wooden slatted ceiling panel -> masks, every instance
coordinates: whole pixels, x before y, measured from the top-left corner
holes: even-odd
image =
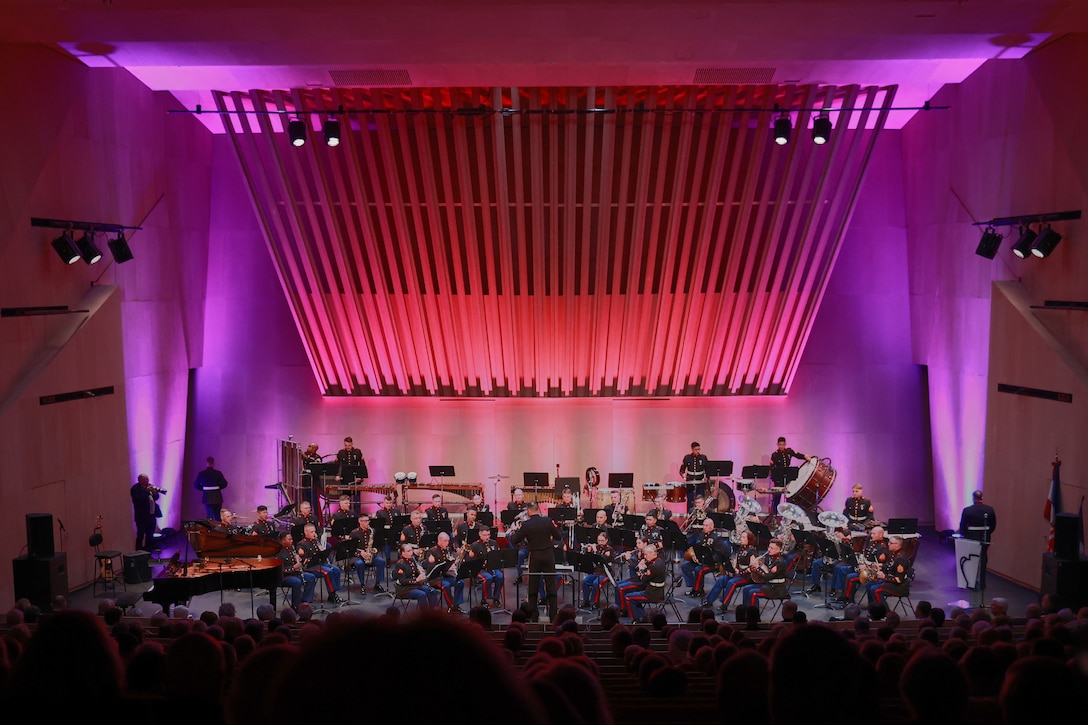
[[[243,168],[273,261],[321,390],[328,395],[575,396],[785,394],[789,388],[836,258],[868,161],[893,99],[894,87],[729,86],[649,88],[327,89],[217,94],[218,109],[296,112],[340,107],[373,111],[342,116],[342,146],[327,149],[320,133],[322,117],[308,114],[309,142],[302,150],[289,146],[283,115],[237,116],[227,128]],[[784,108],[853,107],[861,111],[835,113],[832,140],[822,147],[810,143],[811,114],[794,113],[794,140],[784,148],[773,144],[770,114],[744,111],[776,104]],[[482,106],[515,113],[467,113]],[[595,108],[617,109],[616,113],[586,113]]]

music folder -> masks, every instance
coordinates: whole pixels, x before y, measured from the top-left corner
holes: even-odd
[[[454,465],[432,465],[428,467],[430,476],[434,478],[445,477],[455,477]]]

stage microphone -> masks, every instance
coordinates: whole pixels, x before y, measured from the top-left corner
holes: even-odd
[[[66,529],[61,519],[57,518],[59,527],[62,532],[66,532]]]

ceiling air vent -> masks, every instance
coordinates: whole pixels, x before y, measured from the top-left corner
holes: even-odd
[[[333,86],[340,87],[346,87],[359,86],[364,87],[387,86],[405,87],[412,84],[409,72],[404,69],[355,69],[351,70],[329,70]]]
[[[775,68],[765,67],[741,67],[737,68],[700,68],[695,71],[693,83],[697,85],[736,85],[767,84],[773,82]]]

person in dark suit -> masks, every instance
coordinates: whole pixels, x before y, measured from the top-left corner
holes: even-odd
[[[987,551],[997,524],[997,518],[994,508],[983,502],[983,493],[979,490],[975,490],[972,495],[973,504],[962,509],[959,526],[959,530],[963,537],[982,542],[978,576],[975,589],[979,590],[985,588],[987,560]]]
[[[151,485],[147,474],[140,474],[136,483],[130,489],[131,496],[137,533],[135,546],[135,550],[151,551],[153,536],[156,525],[156,519],[163,515],[157,502],[160,497],[161,490]]]
[[[555,564],[553,544],[562,540],[562,536],[551,520],[540,515],[539,504],[535,501],[527,503],[528,519],[518,529],[508,536],[510,543],[516,545],[523,541],[526,542],[529,555],[529,571],[528,598],[534,622],[538,619],[538,598],[542,574],[549,620],[554,622],[557,611]]]
[[[221,471],[215,469],[215,458],[210,456],[206,459],[207,467],[197,475],[194,486],[197,490],[202,492],[202,502],[206,509],[207,518],[213,520],[217,518],[222,507],[223,501],[222,490],[227,487],[228,483]]]

